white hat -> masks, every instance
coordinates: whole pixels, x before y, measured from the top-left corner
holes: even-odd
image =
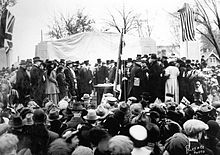
[[[136,140],[141,141],[145,140],[147,137],[147,132],[146,128],[140,125],[135,125],[131,127],[130,126],[129,132],[132,137]]]
[[[64,99],[63,99],[59,101],[58,106],[60,110],[65,109],[67,108],[68,104],[68,102]]]
[[[99,116],[97,116],[96,111],[95,109],[89,109],[87,115],[83,117],[85,120],[95,120],[99,119]]]

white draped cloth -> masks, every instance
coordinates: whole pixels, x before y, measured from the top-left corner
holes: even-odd
[[[174,66],[168,66],[165,70],[165,76],[168,76],[169,77],[166,82],[165,85],[165,97],[167,93],[173,94],[174,96],[174,101],[177,103],[179,103],[179,86],[177,78],[179,76],[179,72],[180,73],[178,68]]]

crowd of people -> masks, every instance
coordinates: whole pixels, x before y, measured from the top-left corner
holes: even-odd
[[[0,155],[7,155],[11,154],[26,155],[143,155],[197,155],[220,155],[220,102],[219,83],[220,77],[218,67],[212,67],[208,75],[206,72],[208,66],[203,58],[199,61],[163,57],[159,59],[155,53],[148,55],[137,55],[135,60],[129,58],[120,62],[121,67],[117,67],[117,63],[113,60],[102,61],[101,59],[97,59],[97,63],[92,67],[88,60],[83,62],[67,60],[48,60],[44,61],[37,57],[26,60],[21,60],[18,68],[14,67],[5,69],[1,72],[0,95]],[[101,84],[114,84],[112,83],[120,84],[120,91],[115,92],[111,87],[107,89],[98,89],[94,86]],[[119,77],[115,75],[120,71]],[[118,77],[117,81],[114,77]]]

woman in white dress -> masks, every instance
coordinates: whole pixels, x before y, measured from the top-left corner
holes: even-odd
[[[178,67],[176,67],[174,62],[170,62],[168,67],[165,70],[165,75],[167,78],[167,80],[165,84],[165,97],[167,93],[168,94],[173,94],[174,96],[174,101],[177,103],[179,103],[179,86],[177,77],[178,77],[180,72],[179,71]]]

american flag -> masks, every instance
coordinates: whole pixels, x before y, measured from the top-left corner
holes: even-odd
[[[183,8],[177,11],[180,13],[181,26],[182,30],[182,41],[195,41],[195,35],[194,20],[195,22],[194,12],[192,8],[190,8],[189,4],[185,3]]]
[[[8,52],[12,47],[13,46],[12,39],[13,30],[15,19],[14,15],[13,15],[9,12],[11,11],[5,10],[2,15],[1,17],[0,36],[0,47],[4,47],[6,51],[7,54]]]
[[[122,74],[121,66],[122,62],[121,58],[123,47],[125,44],[123,40],[123,30],[122,30],[120,38],[120,41],[118,55],[117,68],[116,70],[114,83],[113,90],[115,92],[120,92],[119,97],[120,99],[121,95],[121,91],[123,90],[121,90]]]

